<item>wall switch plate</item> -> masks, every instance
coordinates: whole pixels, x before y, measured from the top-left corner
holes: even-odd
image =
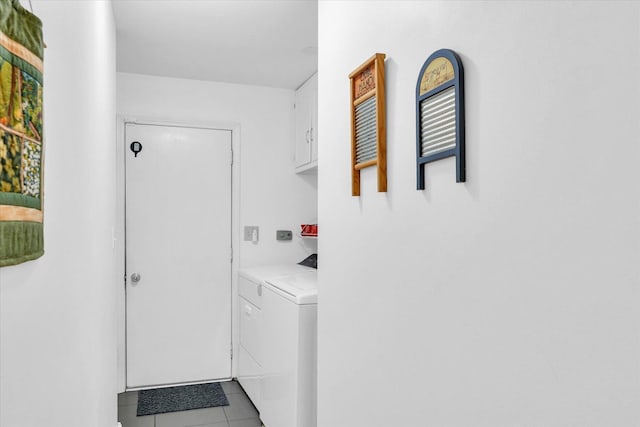
[[[244,229],[244,241],[248,241],[257,242],[259,239],[259,227],[257,226],[245,226]]]
[[[292,231],[290,230],[277,230],[276,235],[276,240],[281,241],[288,241],[292,240]]]

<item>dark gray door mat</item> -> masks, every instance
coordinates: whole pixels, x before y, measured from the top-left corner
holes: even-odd
[[[151,415],[155,414],[188,410],[195,409],[229,405],[228,401],[220,383],[209,383],[207,384],[201,384],[146,390],[142,390],[138,392],[137,416]]]

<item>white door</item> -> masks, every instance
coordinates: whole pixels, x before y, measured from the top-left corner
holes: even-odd
[[[126,174],[126,320],[127,388],[140,388],[231,378],[231,131],[128,123],[125,127]]]

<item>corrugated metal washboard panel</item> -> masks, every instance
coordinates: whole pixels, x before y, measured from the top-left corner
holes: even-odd
[[[376,97],[373,96],[355,107],[355,133],[356,155],[356,164],[362,163],[377,158],[377,131],[376,108]]]
[[[421,117],[421,157],[424,157],[455,148],[456,144],[456,113],[455,109],[456,103],[455,88],[453,86],[443,91],[423,100],[420,105]]]

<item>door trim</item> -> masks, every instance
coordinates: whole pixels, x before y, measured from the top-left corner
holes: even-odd
[[[126,320],[125,265],[126,261],[125,246],[125,163],[125,124],[130,123],[145,125],[170,126],[230,131],[233,156],[233,162],[231,166],[231,246],[230,250],[232,255],[231,270],[231,337],[230,350],[232,355],[238,354],[237,344],[238,340],[237,310],[238,304],[237,280],[240,240],[239,194],[240,170],[241,126],[236,122],[215,121],[197,122],[178,122],[156,118],[136,118],[126,115],[116,115],[116,145],[115,149],[116,163],[116,226],[113,232],[113,245],[118,260],[116,277],[120,278],[116,284],[117,288],[117,310],[118,326],[117,349],[118,393],[141,388],[126,389]],[[231,357],[231,378],[236,377],[237,367],[237,358]],[[166,386],[186,385],[188,384],[173,384]]]

